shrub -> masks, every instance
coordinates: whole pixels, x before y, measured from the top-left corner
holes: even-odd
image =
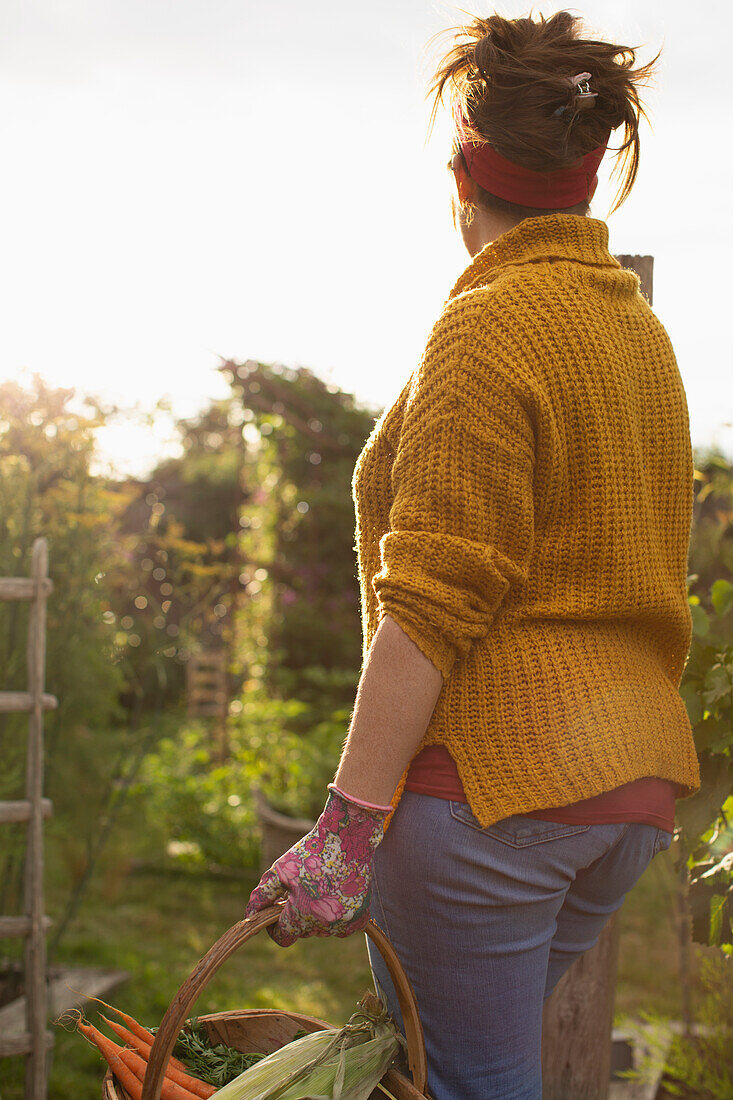
[[[327,797],[326,786],[333,778],[349,726],[350,708],[341,707],[324,714],[321,701],[298,699],[282,700],[268,698],[262,690],[256,688],[244,693],[241,702],[241,710],[233,724],[231,743],[232,753],[248,777],[251,785],[257,785],[274,809],[291,816],[315,819],[321,811]]]
[[[169,857],[184,864],[242,869],[256,866],[258,852],[255,817],[250,794],[250,779],[242,762],[236,759],[218,763],[218,747],[214,743],[212,731],[206,723],[189,721],[176,731],[175,735],[163,738],[145,760],[136,793],[150,828],[153,848],[164,849]]]
[[[689,1038],[679,1037],[673,1042],[667,1062],[663,1086],[668,1094],[690,1100],[733,1100],[733,969],[723,956],[702,959],[701,980],[705,993],[700,1009],[701,1028],[698,1034]]]

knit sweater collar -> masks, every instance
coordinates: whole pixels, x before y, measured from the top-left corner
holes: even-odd
[[[488,244],[476,255],[457,281],[448,298],[491,282],[502,269],[509,266],[555,260],[568,260],[586,264],[621,268],[620,263],[608,252],[608,226],[604,221],[583,216],[560,213],[527,218]]]

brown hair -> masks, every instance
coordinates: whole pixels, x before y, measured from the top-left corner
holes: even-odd
[[[447,90],[468,122],[467,134],[476,140],[489,142],[500,154],[530,169],[547,171],[568,166],[604,142],[617,127],[624,126],[624,140],[616,152],[618,158],[613,171],[621,176],[611,214],[627,199],[637,175],[640,155],[639,128],[641,118],[647,118],[637,88],[648,80],[660,55],[635,70],[636,49],[582,36],[582,20],[564,10],[549,17],[507,19],[496,14],[477,18],[451,32],[455,41],[437,67],[428,95],[433,96],[430,128]],[[597,93],[592,110],[579,103],[568,79],[581,72],[591,72],[590,90]],[[479,188],[481,204],[523,215],[555,212],[523,207],[493,196]],[[579,205],[587,212],[588,202]],[[558,108],[568,108],[558,115]]]

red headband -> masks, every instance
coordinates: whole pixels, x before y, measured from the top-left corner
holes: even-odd
[[[591,199],[597,186],[597,170],[608,144],[608,139],[600,146],[583,156],[574,166],[543,172],[528,169],[502,156],[488,142],[477,146],[465,134],[465,121],[456,107],[455,118],[459,143],[471,178],[490,194],[517,204],[542,209],[563,209]]]

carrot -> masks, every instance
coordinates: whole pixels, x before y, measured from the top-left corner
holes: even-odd
[[[195,1095],[203,1100],[207,1100],[217,1091],[215,1087],[191,1076],[187,1073],[179,1070],[169,1062],[166,1072],[166,1078],[182,1086]],[[149,1060],[151,1045],[134,1035],[125,1028],[100,1013],[101,1017],[130,1048],[142,1057],[145,1062]]]
[[[134,1034],[116,1022],[109,1019],[100,1012],[100,1016],[126,1045],[138,1053],[147,1061],[153,1044],[144,1039]]]
[[[102,1005],[112,1011],[122,1019],[132,1033],[150,1045],[154,1042],[155,1036],[147,1029],[142,1026],[132,1017],[123,1012],[119,1009],[109,1004],[98,998],[87,998],[90,1000]]]
[[[78,1027],[99,1048],[112,1070],[119,1079],[124,1088],[129,1092],[133,1100],[142,1100],[142,1085],[147,1067],[147,1062],[135,1052],[126,1048],[119,1047],[91,1025],[83,1024],[80,1020]],[[199,1100],[189,1090],[165,1077],[162,1084],[161,1100]]]
[[[142,1085],[140,1080],[122,1060],[119,1054],[120,1048],[94,1027],[79,1020],[78,1025],[79,1030],[99,1049],[112,1071],[133,1100],[142,1100]]]
[[[132,1033],[151,1047],[156,1037],[147,1029],[140,1024],[133,1018],[114,1006],[110,1005],[98,998],[88,998],[116,1013],[124,1022]],[[187,1069],[185,1065],[177,1059],[171,1056],[168,1064],[181,1072],[186,1073]]]
[[[196,1096],[186,1088],[172,1080],[166,1075],[163,1080],[161,1090],[161,1100],[199,1100]],[[144,1080],[147,1068],[147,1062],[133,1051],[122,1047],[119,1051],[119,1058],[135,1075],[142,1084]]]

